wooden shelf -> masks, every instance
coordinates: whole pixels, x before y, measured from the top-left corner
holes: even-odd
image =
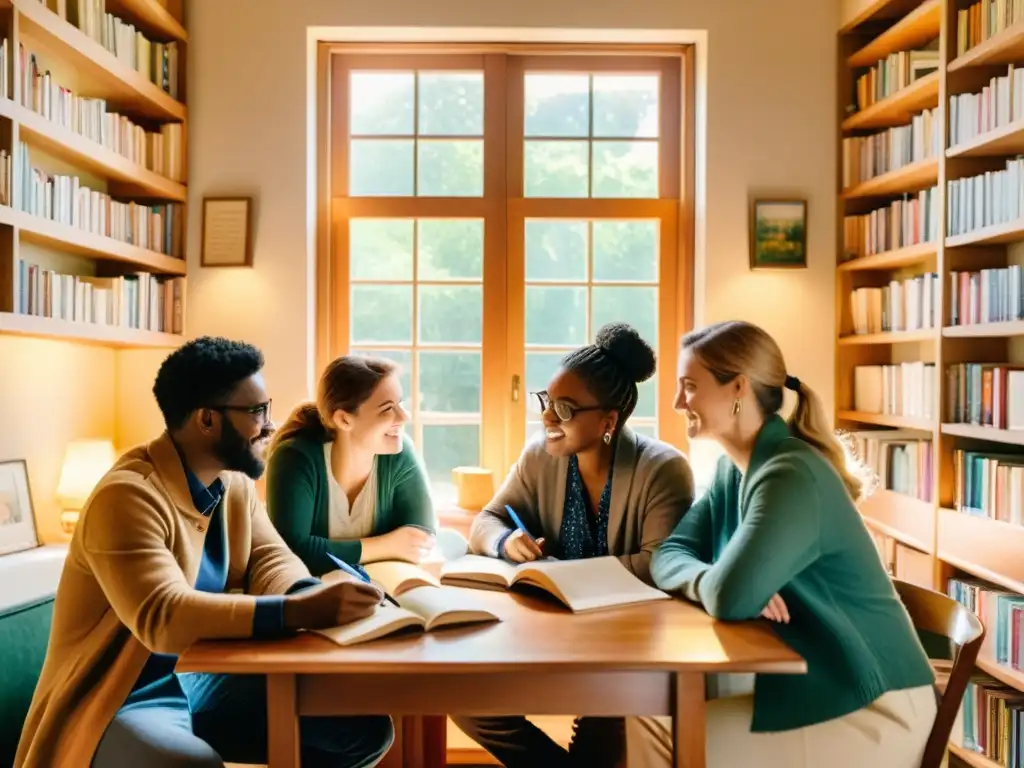
[[[935,72],[923,77],[888,97],[846,118],[842,123],[842,131],[848,131],[897,126],[909,123],[913,115],[938,104],[939,88],[939,73]]]
[[[935,425],[930,420],[893,415],[879,414],[847,410],[837,412],[837,420],[891,427],[899,429],[909,429],[932,433]]]
[[[941,16],[941,0],[927,0],[902,18],[864,47],[847,59],[848,67],[854,68],[871,66],[892,53],[914,49],[937,38],[940,32]]]
[[[84,323],[69,322],[52,318],[23,315],[12,313],[0,313],[0,334],[12,334],[38,338],[61,340],[107,347],[130,349],[153,348],[173,348],[183,343],[184,338],[179,335]]]
[[[875,0],[840,27],[840,34],[851,32],[864,24],[881,22],[902,17],[911,12],[921,4],[922,0]]]
[[[966,141],[947,149],[946,156],[950,158],[965,157],[988,157],[1011,156],[1024,153],[1024,121],[1019,120],[986,132],[970,140]]]
[[[1015,63],[1024,59],[1024,21],[1019,21],[967,51],[949,64],[947,70],[952,72],[969,67]]]
[[[132,162],[123,156],[83,136],[52,122],[31,110],[6,99],[0,99],[0,114],[15,120],[20,124],[20,139],[95,175],[127,183],[142,196],[153,197],[176,202],[185,202],[188,193],[185,186]]]
[[[94,234],[56,222],[28,214],[0,205],[0,224],[17,227],[23,240],[88,257],[132,264],[150,272],[174,275],[186,275],[186,260],[148,250],[101,235]]]
[[[943,337],[952,338],[992,338],[1024,335],[1024,320],[949,326],[944,327],[942,333]]]
[[[937,245],[933,243],[922,243],[894,250],[862,257],[853,258],[839,264],[837,268],[839,272],[848,272],[872,270],[888,270],[911,266],[933,259],[937,254]]]
[[[1024,446],[1024,430],[1003,430],[990,427],[967,424],[943,423],[941,427],[941,433],[950,436],[994,442],[1002,444]]]
[[[939,559],[963,571],[1012,591],[1024,593],[1024,558],[1020,557],[1024,549],[1024,527],[959,512],[951,509],[941,508],[938,515],[938,541],[937,554]]]
[[[1024,673],[1007,666],[1001,665],[997,663],[990,657],[980,653],[975,666],[1004,684],[1021,691],[1024,691]]]
[[[886,173],[863,182],[842,192],[842,197],[846,200],[878,196],[888,196],[917,191],[936,185],[938,177],[938,160],[934,158],[914,163]]]
[[[138,72],[124,64],[102,46],[36,0],[14,0],[20,16],[22,35],[33,41],[92,81],[88,90],[91,97],[104,98],[116,109],[160,120],[179,121],[186,119],[186,107]]]
[[[932,504],[912,497],[886,490],[877,490],[860,504],[859,509],[867,525],[907,545],[926,553],[931,553],[934,533],[934,508]]]
[[[181,23],[157,0],[106,0],[106,11],[133,22],[151,36],[164,40],[188,41],[188,35]]]
[[[1003,768],[998,763],[985,757],[982,755],[973,751],[956,745],[951,742],[949,745],[949,751],[958,758],[974,768]]]
[[[938,338],[938,330],[933,328],[920,330],[896,332],[887,332],[871,334],[851,335],[838,337],[838,344],[842,346],[912,343],[934,341]]]
[[[946,237],[945,244],[947,248],[952,248],[968,246],[1006,244],[1024,240],[1024,219],[1019,219],[1012,222],[981,228],[965,234]]]

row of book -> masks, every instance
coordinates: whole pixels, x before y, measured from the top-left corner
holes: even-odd
[[[872,255],[928,242],[936,242],[939,238],[938,188],[934,186],[915,193],[908,194],[886,206],[875,209],[866,214],[844,217],[843,255],[846,260]]]
[[[966,450],[957,448],[953,452],[954,475],[954,508],[963,513],[1017,525],[1024,525],[1024,453],[998,453]]]
[[[870,179],[898,169],[910,164],[937,157],[941,151],[941,139],[938,107],[914,115],[908,125],[899,126],[866,136],[847,137],[842,140],[842,186],[847,189]]]
[[[937,71],[939,64],[939,53],[937,49],[917,50],[895,52],[880,60],[855,81],[855,104],[858,111],[863,110],[884,99],[932,72]]]
[[[956,51],[959,56],[1024,18],[1024,0],[980,0],[957,11]]]
[[[95,142],[139,165],[173,180],[183,181],[185,177],[184,134],[182,123],[163,123],[158,131],[148,131],[124,115],[108,111],[106,99],[84,97],[75,94],[68,88],[56,82],[49,70],[41,71],[36,53],[27,53],[24,46],[19,46],[22,78],[21,98],[22,104],[48,120]]]
[[[165,42],[151,40],[133,25],[106,11],[106,0],[67,0],[67,20],[114,55],[118,60],[144,76],[174,98],[179,98],[179,47],[177,41]]]
[[[955,326],[1012,321],[1024,319],[1024,271],[1020,265],[1012,265],[1004,268],[983,269],[976,271],[951,271],[949,275],[949,324]]]
[[[883,287],[866,287],[853,290],[851,294],[851,314],[854,335],[918,330],[939,327],[941,308],[938,295],[938,273],[929,272],[901,280],[893,279]]]
[[[966,234],[987,227],[1016,221],[1024,215],[1024,158],[1007,159],[1005,169],[947,181],[947,234],[951,236]]]
[[[934,405],[937,392],[936,365],[920,361],[913,361],[904,363],[856,366],[853,371],[854,385],[853,401],[855,410],[868,413],[929,420],[934,418]]]
[[[1008,65],[1007,74],[995,76],[978,92],[951,96],[949,100],[950,109],[949,126],[950,136],[949,143],[951,147],[970,141],[991,131],[1024,118],[1024,67]]]
[[[871,474],[879,487],[929,502],[932,496],[933,468],[933,445],[931,440],[921,438],[919,433],[901,430],[867,430],[848,433],[854,457],[861,468]]]
[[[16,313],[68,321],[142,330],[182,334],[186,283],[183,277],[163,277],[141,272],[113,277],[63,274],[19,259],[16,274]]]
[[[33,166],[27,144],[19,142],[15,165],[15,178],[19,186],[19,207],[27,213],[153,251],[181,258],[185,231],[184,212],[180,204],[172,203],[149,205],[138,203],[116,201],[107,194],[82,185],[78,177],[60,174],[51,174]]]
[[[1024,366],[999,363],[970,363],[964,362],[947,366],[946,373],[945,413],[947,422],[1012,430],[1024,430]]]

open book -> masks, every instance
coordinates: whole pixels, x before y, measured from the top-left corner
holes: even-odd
[[[364,568],[371,579],[392,596],[397,597],[407,591],[417,587],[428,586],[440,588],[441,584],[436,577],[414,564],[402,561],[380,561],[367,564]]]
[[[500,559],[475,555],[468,555],[456,560],[445,563],[441,570],[441,583],[464,587],[508,589],[517,584],[525,584],[545,590],[560,600],[574,612],[590,611],[669,598],[667,594],[645,584],[628,571],[616,557],[610,556],[573,560],[549,560],[520,564],[512,564]]]
[[[373,615],[342,626],[312,631],[340,645],[345,646],[366,642],[395,633],[409,627],[417,627],[428,632],[440,627],[502,620],[499,616],[473,600],[463,592],[432,586],[422,586],[404,590],[400,596],[395,596],[400,608],[387,601],[379,607]]]

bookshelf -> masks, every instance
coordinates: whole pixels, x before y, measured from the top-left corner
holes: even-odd
[[[969,716],[996,702],[1010,714],[1006,722],[1024,721],[1024,653],[1019,624],[1024,606],[1024,158],[1024,0],[874,0],[839,29],[837,166],[839,170],[835,421],[860,456],[879,474],[880,486],[859,508],[892,575],[954,596],[981,617],[989,632],[964,702],[965,724],[949,744],[954,765],[1019,767],[1000,744],[1003,734],[975,730]],[[1007,727],[1001,716],[994,730]]]
[[[119,349],[176,347],[184,339],[186,260],[184,250],[187,190],[186,33],[181,0],[105,0],[103,11],[85,0],[0,0],[0,334],[55,339]]]

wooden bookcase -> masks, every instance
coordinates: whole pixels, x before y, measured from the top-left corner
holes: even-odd
[[[1024,150],[1024,78],[1014,87],[1014,65],[1024,67],[1024,3],[965,0],[876,0],[840,28],[838,50],[838,261],[837,266],[836,427],[853,433],[903,431],[907,439],[930,441],[916,496],[892,489],[884,476],[880,488],[861,504],[861,511],[892,574],[948,594],[951,581],[973,581],[984,589],[1024,596],[1024,526],[1001,521],[982,511],[960,510],[973,504],[958,504],[958,451],[1020,456],[1024,463],[1024,433],[971,422],[970,416],[954,418],[959,388],[948,372],[961,363],[1024,364],[1024,307],[965,324],[957,316],[964,292],[952,290],[953,273],[1006,269],[1020,264],[1024,239],[1024,210],[973,226],[962,210],[961,180],[1002,170]],[[872,168],[870,178],[844,186],[850,154],[843,141],[913,124],[916,115],[933,108],[934,149]],[[868,322],[855,329],[853,291],[907,281],[929,273],[934,274],[935,322],[922,328],[891,311],[882,329]],[[892,54],[937,46],[937,68],[871,103],[857,104],[857,81],[874,65]],[[846,218],[871,214],[897,202],[921,215],[922,190],[932,187],[933,236],[899,227],[901,237],[877,238],[865,248]],[[879,414],[871,386],[864,387],[860,403],[855,392],[855,369],[894,365],[906,386],[900,406]],[[986,620],[988,635],[978,663],[979,672],[1024,695],[1024,673],[996,660],[998,627]],[[959,97],[982,92],[992,79],[1007,76],[1010,82],[1005,91],[984,99],[986,110],[997,102],[1008,106],[1005,115],[983,123]],[[956,732],[949,749],[959,763],[987,768],[1001,763],[962,744]],[[979,31],[980,8],[1005,6],[1018,10],[1019,18],[1005,18],[994,9],[991,30]],[[998,203],[1024,187],[1024,174],[1003,187],[991,186],[988,198]],[[915,362],[935,366],[931,388],[920,387],[911,375]],[[885,75],[900,83],[898,70]]]
[[[77,0],[0,0],[0,39],[4,44],[0,71],[0,163],[7,165],[0,185],[0,332],[120,348],[174,347],[182,342],[185,324],[186,143],[187,123],[185,71],[188,35],[183,25],[182,0],[106,0],[104,18],[80,18],[88,3]]]

